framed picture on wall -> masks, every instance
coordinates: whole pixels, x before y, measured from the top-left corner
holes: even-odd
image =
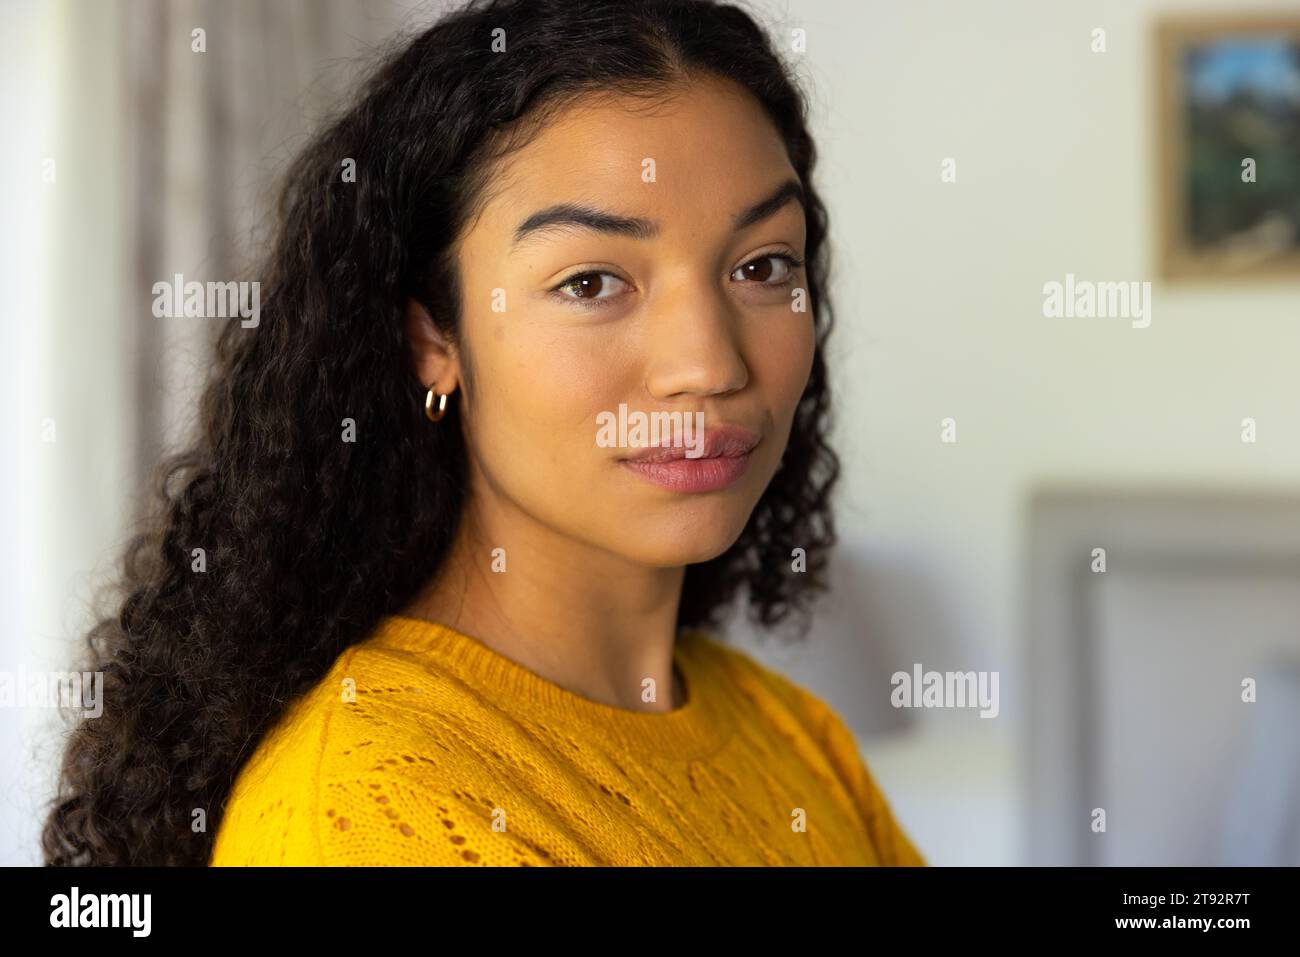
[[[1300,15],[1157,20],[1156,28],[1159,260],[1165,278],[1291,276],[1300,279]]]

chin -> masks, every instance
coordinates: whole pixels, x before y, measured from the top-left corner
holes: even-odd
[[[630,559],[652,567],[675,567],[712,560],[724,553],[737,541],[743,531],[749,513],[737,514],[735,509],[728,509],[726,514],[692,515],[693,510],[683,508],[680,514],[663,517],[659,522],[646,521],[650,517],[643,512],[638,521],[625,523],[618,541],[616,550]]]

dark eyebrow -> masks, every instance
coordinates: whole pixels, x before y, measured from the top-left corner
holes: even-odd
[[[735,227],[738,231],[769,217],[792,200],[797,201],[806,210],[805,194],[801,185],[797,180],[790,179],[777,188],[769,197],[753,205],[735,217]]]
[[[638,239],[653,238],[658,232],[658,225],[650,220],[613,214],[580,204],[562,203],[541,210],[531,215],[516,228],[512,245],[516,246],[527,236],[548,228],[569,227]],[[798,181],[792,179],[785,182],[766,198],[745,209],[734,217],[735,230],[739,231],[767,218],[793,200],[806,208],[804,191]]]
[[[517,227],[512,245],[517,245],[528,235],[547,228],[570,227],[640,239],[650,238],[657,234],[657,225],[648,220],[611,214],[579,204],[565,203],[552,206],[535,213]]]

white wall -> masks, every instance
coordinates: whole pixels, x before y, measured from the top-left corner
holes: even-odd
[[[80,630],[91,593],[90,573],[112,567],[111,547],[123,537],[133,476],[135,368],[128,362],[118,310],[129,241],[122,224],[120,85],[110,81],[119,62],[114,3],[77,4],[24,2],[6,5],[3,14],[3,125],[5,130],[3,264],[8,301],[3,321],[6,440],[3,555],[4,630],[0,631],[0,671],[63,669],[59,644]],[[0,714],[0,864],[35,863],[39,818],[52,779],[45,774],[57,750],[51,710],[5,708]],[[54,159],[54,181],[43,180],[46,159]]]

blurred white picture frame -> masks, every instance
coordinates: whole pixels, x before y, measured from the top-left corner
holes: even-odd
[[[1027,862],[1040,865],[1297,865],[1300,861],[1300,498],[1294,493],[1165,489],[1112,489],[1041,488],[1030,497],[1027,552],[1029,721]]]

